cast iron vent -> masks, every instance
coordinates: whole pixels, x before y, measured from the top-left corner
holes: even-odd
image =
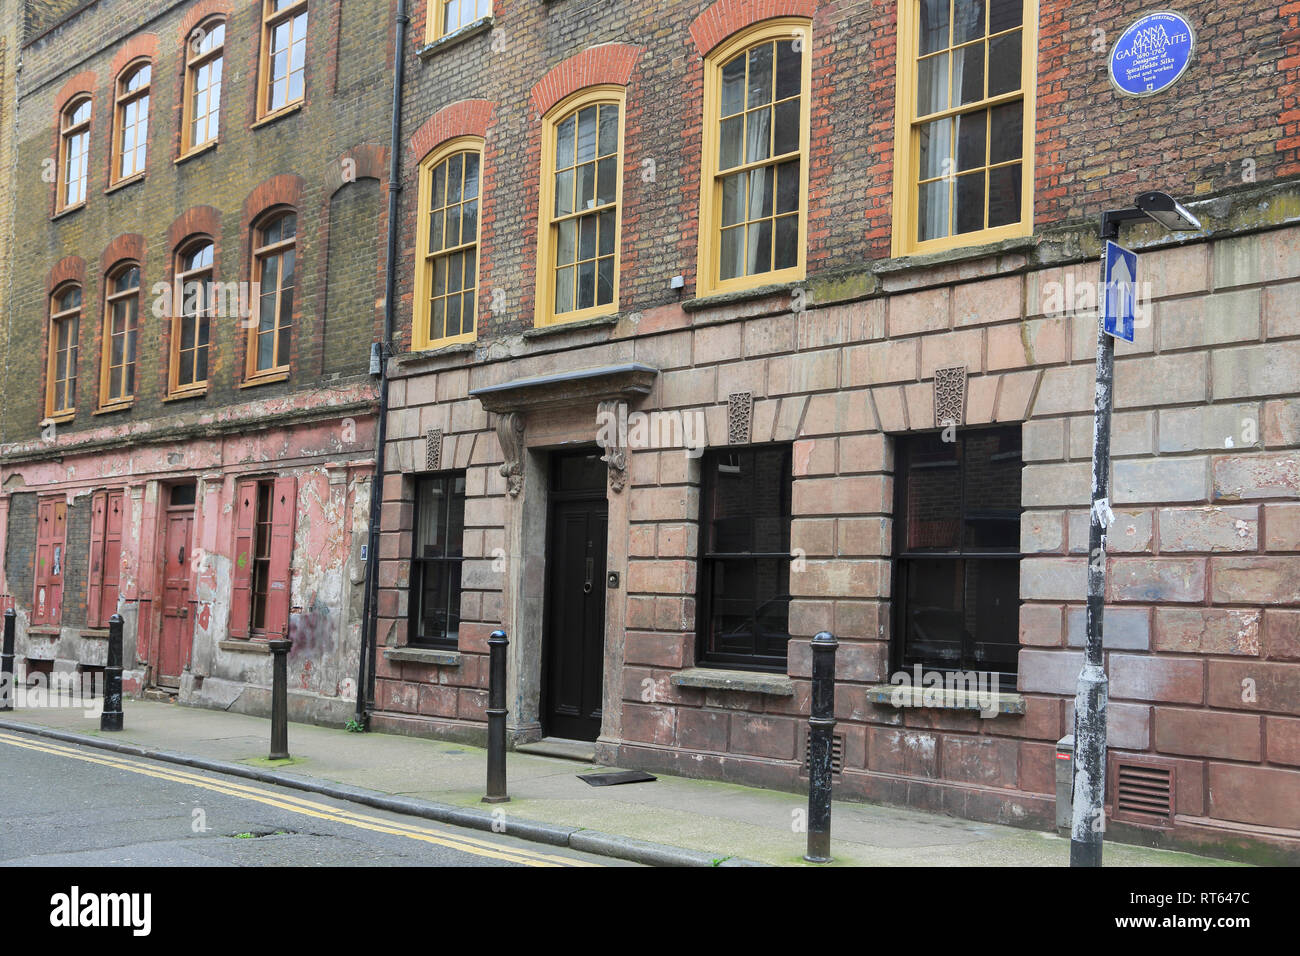
[[[1115,760],[1115,820],[1143,825],[1167,827],[1173,825],[1175,801],[1174,767],[1151,760],[1124,758]]]
[[[831,751],[832,772],[838,774],[843,771],[844,759],[844,736],[840,734],[832,734]],[[801,775],[806,777],[809,773],[809,763],[811,728],[806,728],[804,754],[802,765]]]

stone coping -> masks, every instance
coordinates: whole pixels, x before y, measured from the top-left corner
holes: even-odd
[[[908,708],[981,711],[978,700],[948,701],[945,687],[920,687],[913,685],[879,684],[866,688],[866,698],[871,703],[899,708]],[[999,714],[1024,715],[1026,707],[1025,698],[1019,693],[998,691],[995,695],[995,706]],[[896,691],[902,694],[902,703],[895,703]],[[925,697],[928,692],[934,699],[926,701]]]
[[[784,674],[700,667],[696,667],[679,671],[671,675],[670,680],[674,686],[704,689],[759,693],[775,696],[794,697],[794,682]]]
[[[218,642],[218,649],[230,652],[268,655],[270,651],[268,644],[260,641],[246,640],[223,640]]]

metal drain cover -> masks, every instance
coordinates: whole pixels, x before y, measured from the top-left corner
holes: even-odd
[[[620,771],[618,772],[579,774],[578,778],[590,785],[596,787],[655,781],[656,777],[648,773],[640,771]]]

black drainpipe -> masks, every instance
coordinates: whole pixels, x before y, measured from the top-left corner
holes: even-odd
[[[365,572],[362,643],[360,648],[357,687],[356,722],[368,726],[367,701],[373,701],[377,632],[378,551],[384,478],[389,384],[386,365],[392,344],[395,290],[399,199],[402,188],[401,105],[402,101],[406,28],[408,23],[407,0],[399,0],[395,21],[394,82],[391,121],[383,336],[379,351],[380,378],[375,469],[372,482],[369,515],[369,539]]]

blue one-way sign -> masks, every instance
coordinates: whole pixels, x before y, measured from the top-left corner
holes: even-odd
[[[1111,336],[1132,343],[1134,339],[1134,327],[1137,292],[1137,255],[1108,239],[1106,243],[1102,298],[1102,311],[1104,331]]]

